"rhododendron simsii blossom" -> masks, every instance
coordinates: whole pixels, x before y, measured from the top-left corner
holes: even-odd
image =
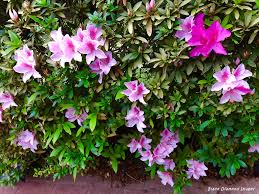
[[[76,110],[73,108],[68,108],[65,114],[65,117],[69,120],[67,121],[73,122],[77,120],[78,125],[82,126],[82,124],[85,120],[87,117],[88,115],[84,110],[82,114],[76,114]]]
[[[132,110],[129,110],[127,116],[124,118],[128,121],[127,122],[126,126],[129,127],[134,127],[136,124],[136,126],[138,130],[138,131],[144,133],[143,128],[146,128],[146,125],[143,123],[145,119],[144,116],[144,111],[141,111],[139,107],[135,106],[130,109]]]
[[[259,153],[259,144],[255,144],[255,145],[250,147],[248,150],[248,152],[255,152]]]
[[[15,22],[19,21],[19,17],[17,12],[14,10],[9,10],[9,14],[10,18],[13,22]]]
[[[151,12],[153,10],[155,6],[155,0],[150,0],[150,2],[147,2],[146,5],[146,10],[147,12]]]
[[[138,100],[142,103],[145,104],[147,103],[144,101],[144,95],[148,94],[150,91],[145,87],[143,83],[140,83],[138,86],[138,81],[136,80],[134,81],[132,81],[124,83],[127,88],[127,89],[122,92],[124,94],[130,98],[128,99],[132,102],[134,102]]]
[[[169,184],[172,188],[174,184],[171,174],[169,172],[165,172],[157,171],[157,173],[161,180],[161,183],[164,185]]]
[[[132,138],[131,144],[130,142],[127,146],[130,148],[130,152],[133,153],[137,151],[137,150],[141,148],[141,146],[137,140],[133,139]]]
[[[191,159],[192,160],[187,160],[187,164],[188,168],[187,172],[188,178],[191,178],[192,177],[197,180],[202,176],[206,176],[206,175],[205,171],[209,169],[203,164],[205,163],[201,162]]]
[[[2,109],[4,110],[11,107],[12,106],[18,106],[14,101],[13,96],[8,92],[4,92],[6,93],[1,93],[0,96],[0,103],[2,103]]]
[[[142,149],[143,148],[147,150],[150,150],[151,149],[151,145],[150,144],[152,141],[152,139],[148,138],[145,137],[147,136],[142,135],[139,141],[139,143]]]
[[[33,51],[29,49],[27,45],[25,45],[24,44],[23,49],[17,50],[15,52],[14,60],[15,59],[17,63],[13,68],[15,72],[23,74],[23,82],[25,83],[31,77],[37,78],[41,78],[41,75],[37,72],[35,68],[36,64],[33,53]]]
[[[3,115],[3,110],[1,106],[0,108],[0,122],[3,122],[3,117],[2,119]]]
[[[211,51],[214,50],[215,53],[220,54],[227,55],[226,51],[223,47],[221,43],[221,41],[222,41],[231,36],[231,32],[223,28],[222,27],[218,21],[214,21],[208,29],[205,28],[204,23],[204,14],[199,14],[195,17],[194,21],[194,25],[192,28],[191,37],[187,43],[191,46],[195,46],[190,53],[190,56],[193,57],[201,55],[208,57]]]
[[[169,159],[165,159],[164,162],[164,169],[167,170],[174,170],[175,166],[175,164],[173,160]]]
[[[34,133],[29,131],[30,130],[26,130],[22,132],[21,132],[18,137],[15,141],[17,145],[22,147],[25,150],[29,148],[32,152],[36,152],[34,151],[37,150],[38,141],[37,141]]]
[[[178,30],[175,35],[176,37],[180,39],[180,40],[185,39],[185,41],[189,41],[191,39],[192,35],[191,32],[192,34],[192,29],[194,25],[194,16],[190,16],[180,20],[181,24],[180,23],[181,30]]]

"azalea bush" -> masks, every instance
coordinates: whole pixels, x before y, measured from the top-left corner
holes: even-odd
[[[252,167],[258,158],[259,146],[259,100],[258,95],[259,77],[258,70],[259,40],[257,35],[259,24],[259,4],[255,1],[232,1],[178,0],[124,1],[116,0],[104,1],[98,0],[60,1],[50,0],[18,1],[8,0],[6,4],[6,22],[1,24],[0,92],[1,150],[2,162],[0,166],[1,184],[13,183],[20,180],[23,175],[30,173],[36,176],[44,176],[53,175],[55,179],[71,173],[75,179],[78,173],[85,173],[92,168],[98,169],[99,161],[105,161],[116,173],[120,168],[120,164],[130,156],[143,161],[147,173],[152,177],[158,175],[164,185],[169,184],[178,194],[184,186],[191,184],[191,180],[215,173],[222,177],[229,177],[238,174],[240,169]]]

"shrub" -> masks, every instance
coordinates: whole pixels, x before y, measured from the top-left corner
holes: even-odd
[[[136,153],[135,157],[147,163],[146,169],[152,177],[157,173],[164,184],[171,184],[176,193],[181,192],[182,187],[190,184],[190,177],[197,179],[206,175],[208,169],[216,169],[222,177],[235,175],[237,170],[250,166],[258,159],[259,128],[258,69],[258,44],[259,6],[253,1],[212,1],[197,0],[173,1],[96,1],[83,0],[62,2],[58,1],[36,0],[32,2],[26,1],[9,1],[7,9],[11,11],[11,19],[1,26],[0,88],[2,92],[0,99],[3,107],[3,118],[2,127],[4,135],[1,144],[5,162],[0,169],[3,174],[10,173],[16,167],[12,161],[23,169],[31,168],[32,160],[36,165],[33,170],[35,176],[46,176],[53,173],[55,179],[67,174],[74,175],[97,166],[98,158],[106,158],[116,173],[121,160],[125,160],[130,151]],[[91,27],[95,36],[89,39]],[[19,180],[16,176],[12,181]],[[18,16],[12,10],[18,11]]]

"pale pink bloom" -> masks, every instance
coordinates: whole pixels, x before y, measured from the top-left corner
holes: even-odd
[[[228,90],[223,90],[222,93],[223,94],[220,100],[220,104],[223,104],[229,101],[232,102],[239,102],[243,101],[242,95],[251,94],[254,92],[249,88],[248,82],[242,80],[240,81],[235,82],[235,87],[227,89]]]
[[[239,81],[239,80],[243,80],[245,78],[252,76],[252,72],[251,72],[248,70],[246,70],[244,64],[240,64],[237,68],[233,70],[233,74],[235,77],[235,79]]]
[[[129,109],[127,116],[125,118],[127,121],[127,125],[125,126],[130,127],[132,127],[136,125],[138,130],[138,131],[144,133],[143,128],[146,128],[146,125],[143,123],[145,119],[144,116],[144,111],[142,111],[136,106],[134,107],[132,107],[130,111]]]
[[[140,160],[143,161],[149,161],[149,166],[152,166],[153,162],[152,163],[153,159],[153,156],[151,151],[149,150],[143,151],[139,150],[139,152],[141,156]]]
[[[3,115],[3,110],[1,106],[0,108],[0,122],[3,122],[3,117],[2,119]]]
[[[141,103],[146,104],[146,101],[145,103],[143,95],[148,94],[150,91],[145,87],[143,83],[140,83],[140,85],[138,85],[138,81],[136,80],[134,81],[132,81],[124,83],[124,85],[128,88],[122,92],[124,94],[130,98],[128,99],[132,102],[136,102],[135,101],[139,100]]]
[[[41,78],[42,76],[37,72],[35,68],[36,64],[33,54],[33,51],[29,49],[27,45],[24,45],[22,49],[15,51],[15,54],[14,58],[17,62],[17,63],[13,68],[15,72],[23,74],[23,81],[25,84],[27,80],[32,76],[35,78]]]
[[[241,62],[239,57],[238,56],[234,63],[235,65],[236,66],[240,64],[240,62]]]
[[[86,54],[86,60],[87,64],[90,64],[93,60],[94,62],[95,58],[101,59],[105,59],[107,57],[104,52],[100,49],[98,48],[101,44],[101,42],[97,40],[93,40],[88,38],[85,38],[79,49],[79,52],[83,54]]]
[[[24,150],[29,148],[32,152],[36,152],[34,151],[37,150],[38,141],[37,140],[34,133],[29,131],[30,130],[26,130],[22,132],[21,132],[17,139],[15,141],[17,145],[22,147]]]
[[[69,120],[67,121],[73,122],[77,120],[78,125],[82,126],[83,121],[84,122],[88,115],[85,111],[81,114],[76,114],[76,110],[73,108],[68,108],[65,114],[65,117]]]
[[[230,68],[228,65],[221,70],[213,74],[213,76],[217,81],[217,83],[216,83],[212,86],[211,91],[220,91],[221,89],[226,90],[229,88],[233,88],[235,86],[234,82],[236,81],[236,77],[231,73]]]
[[[14,10],[9,10],[9,14],[10,18],[13,22],[17,22],[19,19],[19,17],[16,11]]]
[[[201,177],[199,176],[206,176],[205,170],[209,170],[208,169],[204,164],[205,163],[201,162],[191,159],[192,160],[187,160],[188,171],[187,172],[188,178],[191,178],[192,177],[197,180]]]
[[[11,107],[12,106],[18,106],[14,101],[13,96],[8,92],[4,93],[1,93],[0,96],[0,103],[2,103],[2,109],[4,110]]]
[[[150,0],[150,2],[147,2],[146,5],[146,10],[147,12],[151,12],[153,10],[155,6],[155,0]]]
[[[141,146],[141,148],[143,148],[147,150],[150,150],[151,149],[151,145],[150,144],[152,141],[152,139],[147,138],[143,135],[142,135],[139,141],[139,143]]]
[[[169,172],[165,172],[157,171],[157,173],[161,180],[161,183],[164,185],[169,184],[172,188],[174,184],[171,174]]]
[[[113,57],[112,59],[112,54],[111,52],[107,52],[105,53],[106,57],[107,58],[102,59],[98,59],[91,63],[89,66],[92,71],[93,72],[100,75],[99,76],[98,82],[101,83],[102,83],[103,76],[104,74],[107,75],[110,71],[111,67],[115,65],[116,63],[116,61]]]
[[[102,28],[100,27],[98,27],[94,24],[88,24],[86,28],[86,36],[93,40],[98,40],[102,35]]]
[[[134,139],[132,139],[131,143],[126,146],[130,148],[130,152],[133,153],[137,151],[139,149],[141,149],[141,144],[140,146],[139,142]]]
[[[211,51],[214,50],[214,52],[219,54],[226,55],[228,55],[226,51],[223,47],[221,43],[221,41],[222,41],[231,36],[231,32],[223,28],[222,27],[218,21],[214,21],[208,29],[205,29],[204,24],[204,14],[199,14],[195,17],[194,22],[195,25],[192,27],[191,39],[189,39],[188,44],[191,46],[197,46],[190,52],[190,56],[193,57],[201,55],[208,57]]]
[[[191,16],[187,17],[185,19],[181,19],[181,25],[180,23],[181,30],[178,30],[175,35],[176,37],[180,39],[180,40],[185,39],[185,41],[189,41],[191,39],[192,35],[192,29],[194,25],[194,16]]]
[[[164,164],[164,159],[168,156],[167,153],[166,147],[165,147],[160,144],[159,143],[153,151],[153,158],[151,162],[149,163],[153,164],[154,162],[160,165]]]
[[[52,31],[51,33],[51,37],[52,37],[54,41],[49,42],[48,45],[50,50],[53,54],[51,55],[51,59],[54,61],[60,61],[60,65],[63,67],[65,67],[65,63],[68,62],[69,64],[72,60],[73,59],[80,62],[82,61],[82,57],[80,53],[79,54],[79,49],[80,45],[78,41],[74,40],[74,38],[71,38],[68,34],[64,36],[63,35],[60,27],[57,31]]]
[[[177,143],[179,143],[179,137],[177,132],[173,133],[167,129],[163,129],[165,130],[160,134],[162,137],[160,141],[161,142],[160,144],[164,146],[165,148],[166,146],[167,154],[168,155],[177,147]]]
[[[248,152],[255,152],[259,153],[259,144],[255,144],[255,145],[250,147],[248,150]]]
[[[167,170],[172,170],[173,171],[175,167],[175,165],[174,161],[169,159],[165,159],[164,164],[164,169]]]

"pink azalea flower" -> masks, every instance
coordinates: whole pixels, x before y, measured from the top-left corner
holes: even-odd
[[[148,94],[150,91],[145,87],[143,83],[140,83],[140,85],[138,85],[138,81],[136,80],[134,81],[132,81],[124,83],[127,88],[127,89],[122,92],[124,94],[130,98],[128,99],[132,102],[136,102],[135,101],[139,100],[141,103],[146,104],[146,101],[145,103],[143,95]]]
[[[235,86],[234,82],[236,81],[236,77],[231,73],[229,66],[227,66],[222,69],[222,70],[215,73],[214,74],[213,76],[218,82],[213,85],[211,89],[211,91],[220,91],[221,89],[225,90],[229,88],[233,88]]]
[[[19,17],[16,11],[14,10],[9,10],[9,14],[10,18],[13,22],[17,22],[19,19]]]
[[[185,39],[185,41],[189,41],[191,39],[192,35],[192,29],[194,25],[194,16],[191,16],[187,17],[185,19],[181,19],[181,25],[180,23],[181,30],[178,30],[175,35],[176,37],[180,39],[180,40]]]
[[[243,100],[242,95],[251,94],[253,92],[249,87],[248,83],[245,81],[242,80],[235,83],[236,84],[235,87],[227,89],[228,90],[223,90],[222,93],[223,94],[220,100],[220,104],[223,104],[229,101],[232,102],[242,102]]]
[[[11,107],[12,106],[18,106],[14,101],[13,97],[12,96],[9,92],[5,92],[7,93],[1,93],[0,96],[0,103],[4,103],[2,105],[2,109],[4,110]]]
[[[150,161],[151,164],[156,163],[160,165],[164,164],[164,160],[167,156],[167,152],[166,147],[165,147],[160,144],[159,143],[153,151],[153,156],[152,161]]]
[[[146,125],[143,123],[145,119],[144,116],[144,111],[142,111],[136,106],[130,109],[126,117],[125,118],[127,121],[127,127],[132,127],[136,125],[138,130],[138,131],[144,133],[143,128],[146,128]]]
[[[2,119],[3,115],[3,110],[1,106],[0,108],[0,122],[3,122],[3,117]]]
[[[109,72],[112,66],[114,66],[116,63],[116,61],[113,57],[112,59],[112,54],[111,52],[107,52],[105,53],[106,57],[107,58],[102,59],[98,59],[91,63],[89,66],[94,73],[99,74],[99,77],[98,82],[101,83],[102,83],[103,75],[105,74],[106,76]]]
[[[165,172],[157,171],[157,173],[161,180],[161,183],[164,185],[169,184],[172,188],[174,184],[171,174],[169,172]]]
[[[188,178],[191,178],[192,177],[197,180],[201,177],[199,176],[206,176],[205,170],[209,170],[208,169],[204,164],[205,163],[201,162],[191,159],[192,160],[187,160],[188,171],[187,172]]]
[[[240,63],[240,58],[238,56],[237,58],[234,62],[235,66],[239,65]]]
[[[97,40],[94,40],[87,38],[85,39],[84,39],[82,44],[81,45],[79,49],[79,52],[83,54],[86,54],[86,58],[87,64],[89,64],[97,58],[99,59],[103,59],[107,58],[107,57],[104,52],[100,49],[98,48],[101,44],[101,42]]]
[[[94,24],[88,24],[86,28],[86,36],[93,40],[98,40],[102,35],[102,28],[100,27],[98,27]]]
[[[255,152],[259,153],[259,144],[255,144],[255,145],[250,147],[248,150],[248,152]]]
[[[84,122],[88,115],[85,111],[81,114],[76,114],[76,110],[73,108],[68,108],[65,114],[65,117],[69,120],[67,121],[73,122],[77,120],[78,125],[82,126],[83,121]]]
[[[141,156],[140,160],[143,161],[149,161],[149,166],[152,166],[153,156],[151,151],[150,150],[142,151],[140,150],[139,152]]]
[[[139,143],[142,149],[143,148],[147,150],[150,150],[151,149],[151,145],[150,144],[152,141],[152,139],[147,138],[143,135],[142,135],[139,141]]]
[[[63,35],[60,27],[57,31],[55,31],[51,32],[51,37],[52,37],[54,41],[49,42],[48,45],[50,50],[53,54],[51,55],[51,59],[54,61],[60,61],[60,64],[63,68],[64,67],[66,62],[70,63],[72,60],[73,59],[80,62],[82,61],[82,57],[79,51],[80,44],[68,35],[68,34],[64,36]]]
[[[161,142],[160,144],[164,146],[165,148],[166,146],[167,154],[168,155],[177,147],[177,143],[179,143],[179,137],[177,132],[175,133],[173,133],[167,129],[163,129],[165,130],[160,134],[162,137],[160,141]]]
[[[33,54],[33,51],[29,49],[27,45],[24,45],[22,49],[15,51],[15,55],[14,58],[17,62],[17,63],[13,68],[15,72],[23,74],[23,81],[25,84],[27,80],[32,76],[35,78],[41,78],[41,75],[37,72],[35,68],[36,64]]]
[[[137,151],[139,149],[141,149],[141,144],[140,146],[139,142],[134,139],[132,139],[131,143],[127,145],[130,149],[130,152],[133,153]]]
[[[189,39],[188,44],[191,46],[197,46],[190,52],[190,56],[193,57],[201,55],[208,57],[211,51],[214,50],[214,52],[220,54],[227,55],[226,51],[223,47],[221,43],[221,41],[225,40],[226,38],[230,37],[231,33],[231,32],[221,27],[220,23],[218,21],[214,21],[211,26],[207,29],[205,29],[204,24],[204,14],[199,14],[195,17],[194,22],[195,24],[192,29],[191,39]]]
[[[172,170],[173,171],[175,167],[175,162],[174,164],[173,160],[167,159],[165,159],[164,164],[164,169],[167,170]]]
[[[26,130],[22,132],[21,132],[17,139],[15,141],[17,145],[22,147],[25,150],[29,148],[32,152],[36,152],[34,151],[37,150],[38,141],[37,141],[35,136],[34,133],[29,131],[30,130]]]
[[[243,80],[245,78],[252,76],[252,72],[251,72],[248,70],[246,70],[244,64],[240,64],[237,68],[233,70],[233,74],[235,78],[235,79],[239,81],[239,80]]]
[[[155,0],[150,0],[150,2],[147,2],[146,5],[146,10],[147,12],[151,12],[153,10],[155,6]]]

